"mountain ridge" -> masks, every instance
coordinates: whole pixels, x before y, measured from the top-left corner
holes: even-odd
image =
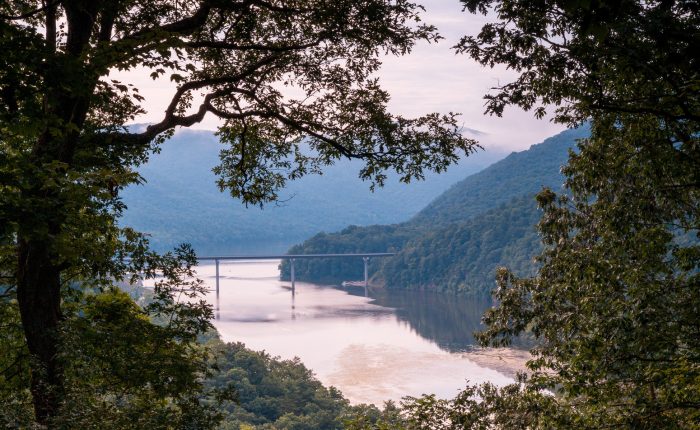
[[[378,252],[388,251],[397,252],[396,256],[371,262],[372,283],[390,288],[401,288],[476,294],[487,294],[494,285],[495,267],[505,264],[523,275],[531,274],[534,267],[531,259],[541,250],[534,226],[539,218],[534,195],[544,187],[561,189],[564,179],[559,169],[567,162],[569,150],[575,149],[577,140],[588,136],[590,130],[585,126],[567,130],[532,146],[527,150],[513,153],[485,169],[458,182],[432,201],[407,222],[388,226],[349,227],[336,233],[317,235],[289,249],[289,253]],[[311,281],[334,282],[361,277],[362,263],[353,261],[310,260],[296,263],[296,278]],[[289,273],[288,263],[282,263],[281,274],[285,279]]]
[[[211,170],[219,162],[218,153],[223,147],[212,132],[196,130],[182,130],[164,144],[160,153],[152,155],[148,163],[137,169],[147,182],[144,186],[132,186],[121,192],[121,197],[128,208],[120,221],[121,225],[130,226],[149,235],[152,247],[158,251],[166,251],[183,242],[191,243],[199,254],[262,253],[282,253],[295,243],[320,231],[336,231],[349,224],[364,225],[394,223],[408,219],[435,196],[468,173],[480,170],[502,155],[482,153],[468,157],[448,170],[446,175],[429,174],[425,181],[402,185],[391,174],[384,189],[379,189],[373,194],[369,192],[369,185],[357,178],[360,162],[343,160],[328,169],[323,176],[309,176],[289,183],[281,195],[281,200],[262,209],[255,207],[246,208],[227,194],[219,191],[216,185],[216,177]]]

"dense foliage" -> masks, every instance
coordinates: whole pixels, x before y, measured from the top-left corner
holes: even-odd
[[[73,336],[62,336],[74,318],[66,298],[88,284],[107,289],[113,280],[144,269],[135,265],[147,253],[144,238],[116,223],[124,208],[118,192],[141,179],[134,169],[160,148],[177,127],[190,127],[212,114],[223,121],[216,134],[224,144],[215,172],[218,186],[249,204],[273,202],[286,182],[320,171],[342,158],[360,159],[359,176],[375,185],[383,184],[389,169],[406,182],[423,177],[426,171],[440,172],[478,147],[474,141],[463,136],[456,115],[432,113],[415,119],[396,116],[387,111],[389,97],[374,75],[381,65],[380,55],[401,55],[409,52],[417,41],[437,42],[436,28],[420,22],[420,7],[406,0],[320,1],[247,0],[235,1],[201,0],[1,1],[0,9],[0,273],[3,277],[2,315],[17,316],[23,337],[8,340],[27,349],[9,364],[23,361],[19,396],[31,395],[36,422],[44,426],[81,416],[79,411],[108,398],[120,405],[119,396],[100,397],[100,389],[80,391],[86,396],[71,397],[73,381],[89,387],[92,379],[75,380],[71,373],[82,360],[63,353]],[[159,121],[137,131],[124,126],[147,108],[143,97],[131,83],[115,80],[112,70],[141,72],[173,83],[172,97]],[[172,400],[189,391],[185,385],[176,385],[174,391],[162,390],[150,401],[192,417],[198,403]],[[169,416],[163,415],[147,427],[169,426]],[[78,324],[75,351],[80,353],[81,332],[88,332]],[[160,377],[166,379],[172,363],[164,363]],[[182,303],[174,314],[192,316]]]
[[[341,424],[339,418],[347,402],[337,390],[324,388],[298,360],[290,361],[275,360],[263,352],[255,352],[248,350],[241,344],[226,344],[220,343],[214,347],[214,364],[216,371],[206,381],[207,385],[225,390],[230,390],[234,396],[220,407],[225,416],[223,428],[239,429],[242,423],[258,426],[269,424],[271,428],[306,428],[311,429],[340,428]]]
[[[505,271],[501,275],[500,288],[496,296],[503,304],[486,315],[490,326],[481,339],[486,342],[503,343],[526,327],[541,340],[533,367],[536,383],[543,387],[560,387],[562,405],[577,405],[568,412],[587,426],[598,426],[607,423],[638,428],[689,427],[700,422],[700,351],[698,313],[700,276],[699,195],[694,186],[668,187],[672,184],[690,184],[697,179],[697,161],[687,157],[673,145],[658,144],[669,137],[661,124],[647,118],[639,120],[627,117],[625,126],[605,124],[594,128],[594,137],[583,146],[580,154],[572,158],[566,170],[572,197],[543,192],[538,198],[545,211],[540,227],[546,247],[539,260],[544,264],[536,277],[520,279]]]
[[[541,116],[549,109],[557,121],[566,124],[577,124],[600,115],[650,115],[664,120],[680,141],[686,141],[698,120],[698,54],[697,49],[700,6],[695,0],[624,0],[615,2],[568,0],[460,0],[468,12],[485,14],[493,13],[495,19],[483,26],[478,34],[464,37],[455,48],[485,66],[504,65],[518,73],[517,79],[498,86],[486,96],[488,113],[501,115],[507,106],[517,106]]]
[[[542,249],[534,226],[541,215],[537,209],[533,195],[525,195],[466,221],[428,230],[403,245],[400,253],[383,264],[379,274],[384,284],[397,288],[426,289],[434,291],[487,296],[495,286],[496,267],[507,265],[516,273],[527,275],[534,273],[533,257]]]
[[[545,190],[537,198],[545,213],[539,225],[545,248],[539,258],[541,267],[534,278],[521,278],[504,269],[499,275],[498,307],[485,316],[489,327],[482,336],[482,343],[503,344],[522,331],[530,330],[540,341],[531,364],[532,373],[515,398],[530,404],[529,412],[512,414],[536,427],[696,428],[700,423],[700,329],[698,317],[700,274],[700,59],[696,48],[700,35],[700,5],[697,1],[546,2],[535,8],[530,1],[465,1],[467,8],[486,12],[486,6],[495,6],[500,22],[485,26],[477,37],[463,39],[462,47],[481,64],[505,63],[522,74],[519,79],[500,88],[490,99],[489,109],[497,114],[504,105],[516,104],[529,109],[539,102],[561,104],[555,112],[557,120],[569,123],[591,118],[592,134],[565,168],[569,195]],[[557,392],[556,398],[547,397],[545,389]]]
[[[590,135],[588,126],[563,132],[519,153],[515,153],[454,185],[435,199],[408,222],[389,226],[351,227],[334,234],[319,234],[290,249],[289,253],[399,252],[397,256],[370,262],[374,284],[394,288],[422,289],[482,295],[488,295],[495,285],[496,267],[507,265],[523,275],[533,273],[533,258],[541,248],[535,228],[539,215],[534,195],[544,187],[561,188],[564,179],[559,170],[567,161],[568,150],[574,148],[576,140]],[[363,272],[362,260],[300,260],[295,263],[296,274],[299,278],[317,281],[336,282],[349,279],[361,279]],[[282,276],[288,276],[288,264],[282,264]]]
[[[292,360],[282,360],[270,356],[264,352],[257,352],[246,349],[242,343],[224,343],[217,340],[210,343],[214,370],[205,381],[206,386],[217,392],[227,392],[231,394],[228,399],[218,404],[218,411],[223,414],[223,420],[219,428],[223,430],[253,429],[322,430],[343,429],[345,421],[356,415],[361,416],[368,415],[374,419],[379,415],[375,407],[365,405],[351,406],[339,391],[332,387],[326,388],[314,377],[312,372],[296,359]]]
[[[49,393],[61,398],[61,407],[51,423],[58,428],[100,429],[109,422],[109,428],[120,429],[162,427],[165,421],[181,429],[198,423],[199,428],[211,428],[218,422],[218,414],[211,405],[200,401],[208,392],[202,384],[202,377],[208,369],[207,352],[198,345],[198,337],[211,329],[212,308],[197,299],[203,292],[201,281],[193,278],[192,266],[194,255],[185,247],[177,253],[160,257],[152,254],[144,255],[143,260],[133,262],[143,270],[143,277],[156,283],[145,301],[139,293],[140,305],[127,293],[114,287],[108,281],[72,283],[63,297],[63,318],[59,334],[60,346],[58,351],[64,383],[59,391]],[[0,428],[35,428],[34,412],[32,407],[30,355],[23,334],[16,301],[8,294],[0,299],[3,327],[0,352]]]

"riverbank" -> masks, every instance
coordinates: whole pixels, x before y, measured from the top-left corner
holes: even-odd
[[[345,348],[337,361],[335,370],[329,374],[318,375],[325,384],[338,387],[352,404],[371,403],[379,406],[388,400],[398,402],[407,395],[418,396],[425,394],[435,394],[443,398],[450,398],[467,385],[489,382],[501,385],[511,382],[517,373],[526,370],[525,363],[529,358],[529,354],[524,351],[513,350],[506,348],[479,350],[472,353],[452,354],[441,352],[418,352],[411,349],[388,344],[360,345],[355,344]]]

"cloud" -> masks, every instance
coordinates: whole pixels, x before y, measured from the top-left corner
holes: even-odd
[[[487,68],[480,65],[466,55],[457,55],[452,47],[466,34],[477,34],[485,23],[494,20],[492,16],[475,15],[462,11],[461,4],[456,0],[432,0],[424,3],[426,10],[423,21],[437,26],[440,33],[445,39],[437,44],[419,43],[410,55],[402,57],[385,57],[383,66],[379,74],[381,83],[392,95],[390,106],[392,111],[408,116],[415,116],[434,111],[443,113],[460,112],[465,129],[478,130],[476,136],[487,150],[492,149],[502,151],[522,150],[563,130],[563,126],[551,123],[548,119],[536,120],[531,112],[525,112],[517,108],[507,108],[502,117],[484,115],[485,107],[484,96],[497,86],[517,79],[516,73],[503,67]]]

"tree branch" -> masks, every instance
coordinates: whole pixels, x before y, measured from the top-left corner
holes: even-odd
[[[179,34],[187,34],[201,27],[205,24],[210,12],[212,8],[211,2],[207,0],[200,3],[200,7],[190,16],[169,24],[166,24],[156,28],[148,28],[126,36],[116,42],[117,44],[129,41],[140,40],[144,38],[148,34],[165,32]]]
[[[46,3],[40,8],[32,10],[23,14],[17,15],[10,15],[0,14],[0,20],[10,21],[17,20],[21,20],[25,19],[30,18],[35,15],[45,11],[58,5],[62,3],[63,0],[53,0],[47,3]]]
[[[330,145],[337,150],[343,155],[349,158],[360,158],[373,155],[369,153],[354,153],[334,140],[329,138],[310,128],[308,123],[306,123],[292,119],[266,106],[265,102],[261,100],[254,92],[244,89],[237,88],[232,90],[232,91],[243,94],[255,101],[259,104],[267,108],[265,116],[269,118],[274,118],[286,125],[301,131]],[[320,128],[322,127],[318,124],[312,124]]]
[[[311,47],[318,46],[324,39],[320,37],[315,40],[315,41],[304,44],[278,45],[254,44],[247,44],[243,45],[219,41],[204,41],[188,42],[184,45],[190,48],[207,48],[228,50],[245,51],[255,50],[259,51],[280,52],[286,52],[306,49]]]

